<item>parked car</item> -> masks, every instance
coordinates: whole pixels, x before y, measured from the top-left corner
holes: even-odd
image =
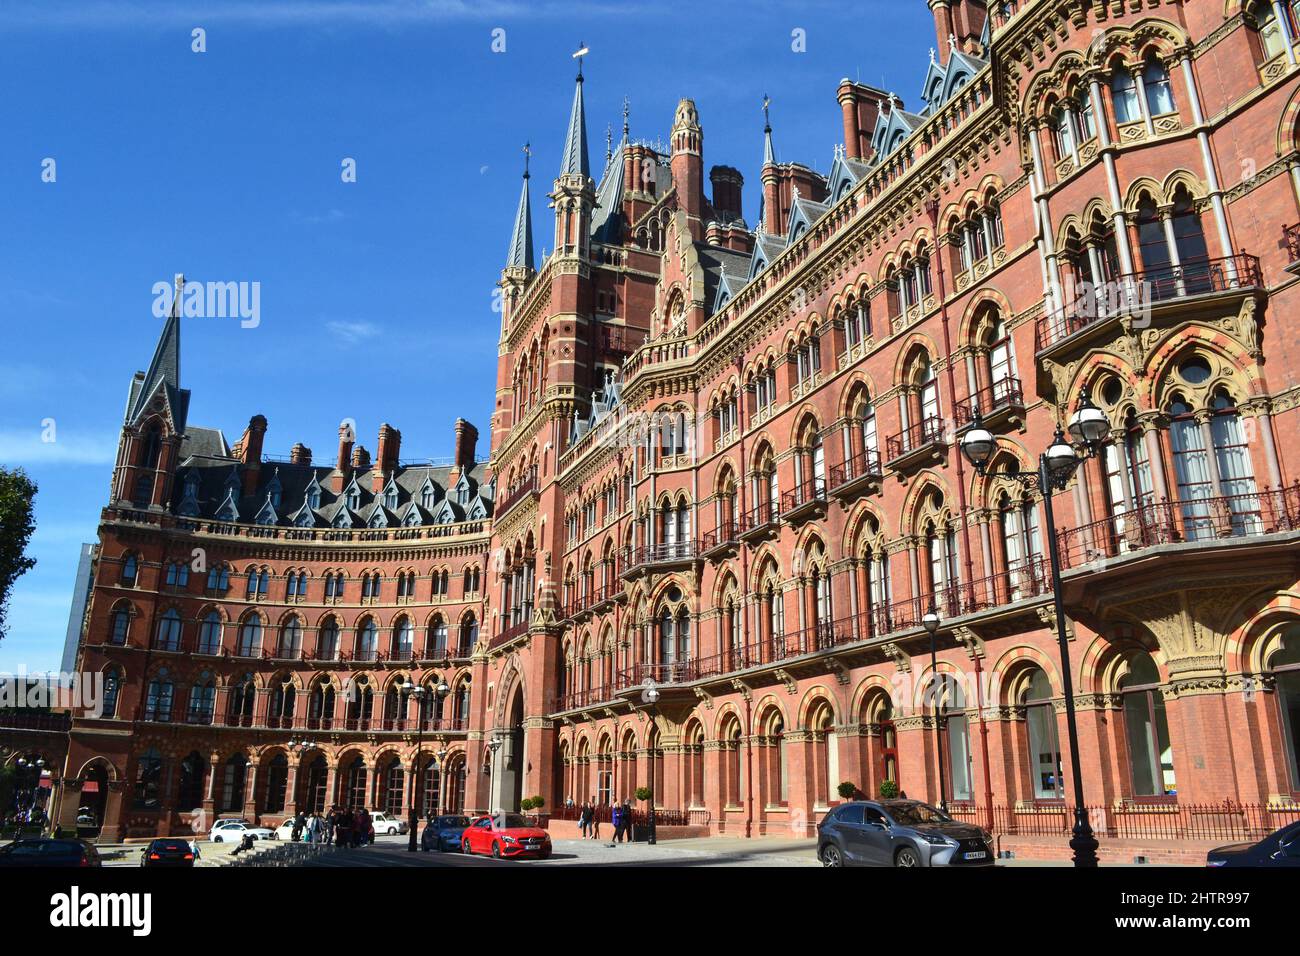
[[[239,843],[246,834],[251,835],[254,840],[270,840],[275,838],[274,832],[268,828],[255,826],[242,819],[220,819],[215,822],[209,834],[209,839],[215,843],[232,842]]]
[[[371,821],[376,835],[390,835],[405,834],[409,831],[407,822],[389,813],[377,811],[371,814]]]
[[[196,859],[194,850],[187,840],[176,838],[160,838],[151,841],[142,851],[140,865],[144,867],[194,867]]]
[[[852,801],[834,808],[818,824],[818,858],[827,867],[853,865],[911,867],[922,866],[990,866],[995,864],[991,835],[977,826],[956,821],[938,809],[915,800]]]
[[[521,814],[505,813],[494,816],[484,816],[474,819],[469,827],[464,830],[461,837],[462,851],[467,854],[489,854],[495,858],[515,858],[525,856],[533,856],[544,859],[551,855],[552,845],[547,831],[534,826]]]
[[[1256,843],[1239,843],[1216,848],[1208,852],[1206,866],[1211,867],[1300,867],[1300,822],[1295,822],[1273,833]]]
[[[442,852],[456,851],[461,848],[462,835],[471,822],[469,816],[459,815],[446,815],[432,818],[426,826],[421,837],[422,850]]]
[[[273,832],[272,839],[286,841],[292,841],[292,833],[294,825],[294,818],[290,817],[281,823]]]
[[[25,839],[16,841],[0,849],[0,868],[37,867],[101,867],[102,863],[97,849],[92,843],[78,839]]]

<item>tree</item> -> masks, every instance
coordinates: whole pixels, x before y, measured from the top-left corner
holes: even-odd
[[[0,639],[7,632],[8,601],[12,587],[16,579],[35,565],[35,559],[26,556],[25,551],[35,527],[33,503],[38,488],[21,468],[11,470],[0,467]]]

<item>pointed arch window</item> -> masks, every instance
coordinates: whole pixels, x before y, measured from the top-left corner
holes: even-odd
[[[1161,683],[1154,660],[1145,651],[1133,654],[1128,663],[1128,672],[1121,682],[1125,728],[1128,745],[1131,779],[1135,797],[1171,797],[1176,791],[1173,757]]]
[[[128,554],[123,563],[121,573],[121,584],[125,587],[135,587],[137,579],[139,564],[137,557],[133,554]]]
[[[369,661],[374,660],[377,648],[377,628],[373,619],[367,619],[358,632],[356,656],[356,660]]]
[[[1031,775],[1031,787],[1034,798],[1042,800],[1059,800],[1063,798],[1062,767],[1056,712],[1052,702],[1052,688],[1045,672],[1035,667],[1028,680],[1020,702],[1025,711]]]
[[[334,660],[338,658],[339,642],[339,626],[332,617],[321,627],[318,638],[317,659]]]
[[[171,680],[165,676],[166,671],[162,671],[158,677],[150,681],[147,688],[143,719],[147,721],[170,722],[174,695],[174,686]]]
[[[179,651],[181,641],[181,619],[178,611],[173,608],[166,611],[159,621],[155,649],[162,651]]]
[[[199,639],[197,653],[203,655],[216,655],[220,653],[222,638],[222,621],[220,613],[215,610],[210,610],[204,617],[200,627]]]
[[[260,619],[255,615],[246,620],[241,626],[240,631],[238,650],[239,656],[246,657],[254,657],[261,654],[262,626]]]
[[[300,655],[302,643],[302,625],[297,617],[291,617],[282,629],[278,657],[286,659],[295,659]]]
[[[110,719],[116,717],[118,698],[122,681],[122,677],[120,669],[113,667],[105,672],[104,681],[103,699],[100,714],[101,718]]]
[[[125,646],[128,638],[131,613],[128,607],[122,606],[114,609],[111,618],[109,643],[116,646]]]
[[[1121,124],[1138,121],[1142,118],[1137,93],[1136,79],[1134,74],[1123,62],[1117,62],[1113,70],[1110,83],[1116,123]]]
[[[1142,75],[1148,113],[1153,117],[1175,112],[1177,108],[1168,71],[1163,62],[1156,55],[1152,55],[1144,62]]]

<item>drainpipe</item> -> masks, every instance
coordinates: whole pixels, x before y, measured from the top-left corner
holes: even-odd
[[[939,208],[937,198],[927,202],[926,210],[930,218],[934,240],[934,259],[936,266],[944,349],[946,354],[946,373],[954,430],[956,423],[956,400],[955,379],[948,313],[946,302],[945,277],[942,254],[939,247],[938,226],[938,216]],[[958,506],[961,517],[961,527],[963,554],[966,573],[966,588],[973,599],[973,558],[971,549],[968,520],[963,457],[955,439],[948,453],[956,459]]]
[[[753,760],[753,748],[752,705],[751,696],[747,691],[745,695],[746,719],[747,732],[746,737],[746,806],[745,837],[749,839],[752,835],[754,799]]]
[[[985,786],[985,807],[991,833],[994,825],[993,811],[993,800],[988,742],[988,729],[985,717],[983,674],[980,655],[974,654],[974,662],[977,685],[977,705],[979,712],[980,735],[982,763]]]

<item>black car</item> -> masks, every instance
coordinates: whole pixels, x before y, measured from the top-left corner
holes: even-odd
[[[443,852],[460,850],[461,845],[461,836],[464,830],[470,826],[470,817],[461,815],[444,815],[430,819],[422,834],[421,843],[423,850]]]
[[[1300,822],[1295,822],[1252,844],[1246,843],[1229,845],[1213,849],[1207,853],[1207,867],[1300,867]]]
[[[851,865],[911,867],[924,866],[991,866],[996,863],[990,834],[976,826],[956,821],[933,806],[912,800],[853,801],[834,808],[818,823],[818,858],[828,867]]]
[[[193,847],[185,840],[174,838],[159,838],[151,841],[142,851],[140,863],[141,867],[193,867],[196,861]]]
[[[98,851],[92,843],[78,839],[26,839],[14,842],[0,849],[0,868],[21,867],[98,867],[102,865]]]

